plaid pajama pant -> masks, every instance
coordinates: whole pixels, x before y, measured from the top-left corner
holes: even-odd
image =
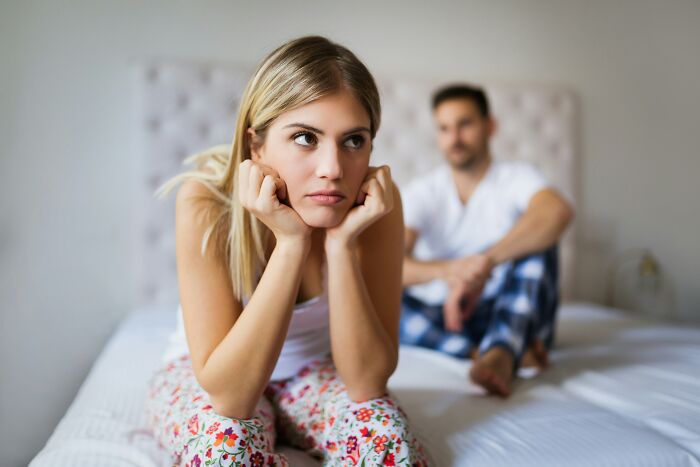
[[[402,313],[400,327],[401,344],[425,347],[443,352],[458,358],[468,358],[471,350],[477,347],[480,355],[496,346],[500,346],[511,352],[515,359],[515,369],[517,369],[523,354],[535,339],[541,340],[547,349],[551,349],[554,339],[556,313],[559,299],[558,290],[558,249],[556,245],[546,250],[503,264],[498,274],[494,274],[485,288],[472,316],[464,325],[462,332],[453,332],[445,330],[442,305],[428,305],[404,292],[402,302]]]

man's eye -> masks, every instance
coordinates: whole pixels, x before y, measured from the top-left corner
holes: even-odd
[[[347,147],[354,149],[360,149],[363,145],[365,141],[365,137],[358,135],[352,135],[354,136],[350,136],[345,142],[344,145]]]
[[[296,133],[293,137],[295,143],[304,146],[311,146],[317,143],[316,137],[314,134],[307,132],[300,133]]]

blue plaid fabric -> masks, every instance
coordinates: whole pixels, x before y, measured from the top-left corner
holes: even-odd
[[[443,352],[458,358],[468,358],[471,348],[478,348],[480,355],[496,346],[501,346],[514,354],[516,370],[525,350],[534,339],[540,339],[549,350],[554,340],[556,313],[559,301],[558,286],[558,249],[556,245],[542,253],[533,254],[505,264],[499,274],[493,276],[487,285],[472,316],[464,325],[463,331],[458,333],[445,330],[442,305],[428,305],[404,292],[400,328],[401,343],[425,347]]]

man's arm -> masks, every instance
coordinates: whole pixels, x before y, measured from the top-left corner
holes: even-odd
[[[490,268],[500,263],[544,250],[557,242],[574,217],[574,211],[570,204],[554,189],[546,188],[533,195],[526,210],[510,231],[500,240],[487,250],[483,256],[487,256],[490,261],[480,261],[479,267]],[[437,279],[446,280],[464,270],[467,264],[461,264],[473,257],[469,256],[453,260],[419,261],[412,257],[412,252],[419,235],[417,230],[405,228],[405,250],[403,276],[403,287],[431,281]]]
[[[574,217],[573,208],[555,190],[547,188],[536,193],[529,202],[526,210],[510,231],[504,237],[482,254],[477,254],[451,260],[433,261],[420,261],[413,258],[411,254],[419,233],[415,230],[405,228],[405,246],[403,280],[403,287],[426,282],[436,279],[442,279],[450,282],[450,293],[445,304],[446,328],[458,332],[461,328],[461,322],[472,314],[484,285],[496,264],[514,259],[546,249],[557,242]],[[465,296],[469,299],[465,309],[461,309],[461,302]]]
[[[404,228],[405,239],[404,243],[405,249],[403,267],[402,283],[403,287],[428,282],[438,278],[445,279],[445,275],[449,261],[421,261],[417,260],[412,257],[412,252],[419,235],[419,231],[409,228]]]
[[[574,217],[574,211],[570,204],[554,189],[548,188],[535,193],[530,201],[526,210],[510,231],[500,240],[484,253],[492,259],[494,265],[547,249],[553,245],[559,240],[566,228],[572,221]]]

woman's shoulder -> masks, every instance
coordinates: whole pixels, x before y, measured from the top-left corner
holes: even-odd
[[[176,226],[176,239],[180,239],[178,243],[186,250],[201,252],[203,242],[215,248],[205,248],[217,258],[225,249],[224,243],[227,236],[225,231],[230,217],[224,206],[205,183],[197,179],[188,179],[182,183],[177,191],[175,212]]]
[[[178,227],[197,230],[205,228],[218,218],[220,217],[221,208],[210,188],[203,183],[195,179],[188,179],[182,183],[177,192],[176,197],[176,220],[184,221],[186,222],[178,222]]]
[[[203,181],[191,178],[186,180],[182,183],[177,191],[176,198],[176,205],[178,208],[191,209],[197,200],[213,200],[214,196],[210,188],[207,187]]]

